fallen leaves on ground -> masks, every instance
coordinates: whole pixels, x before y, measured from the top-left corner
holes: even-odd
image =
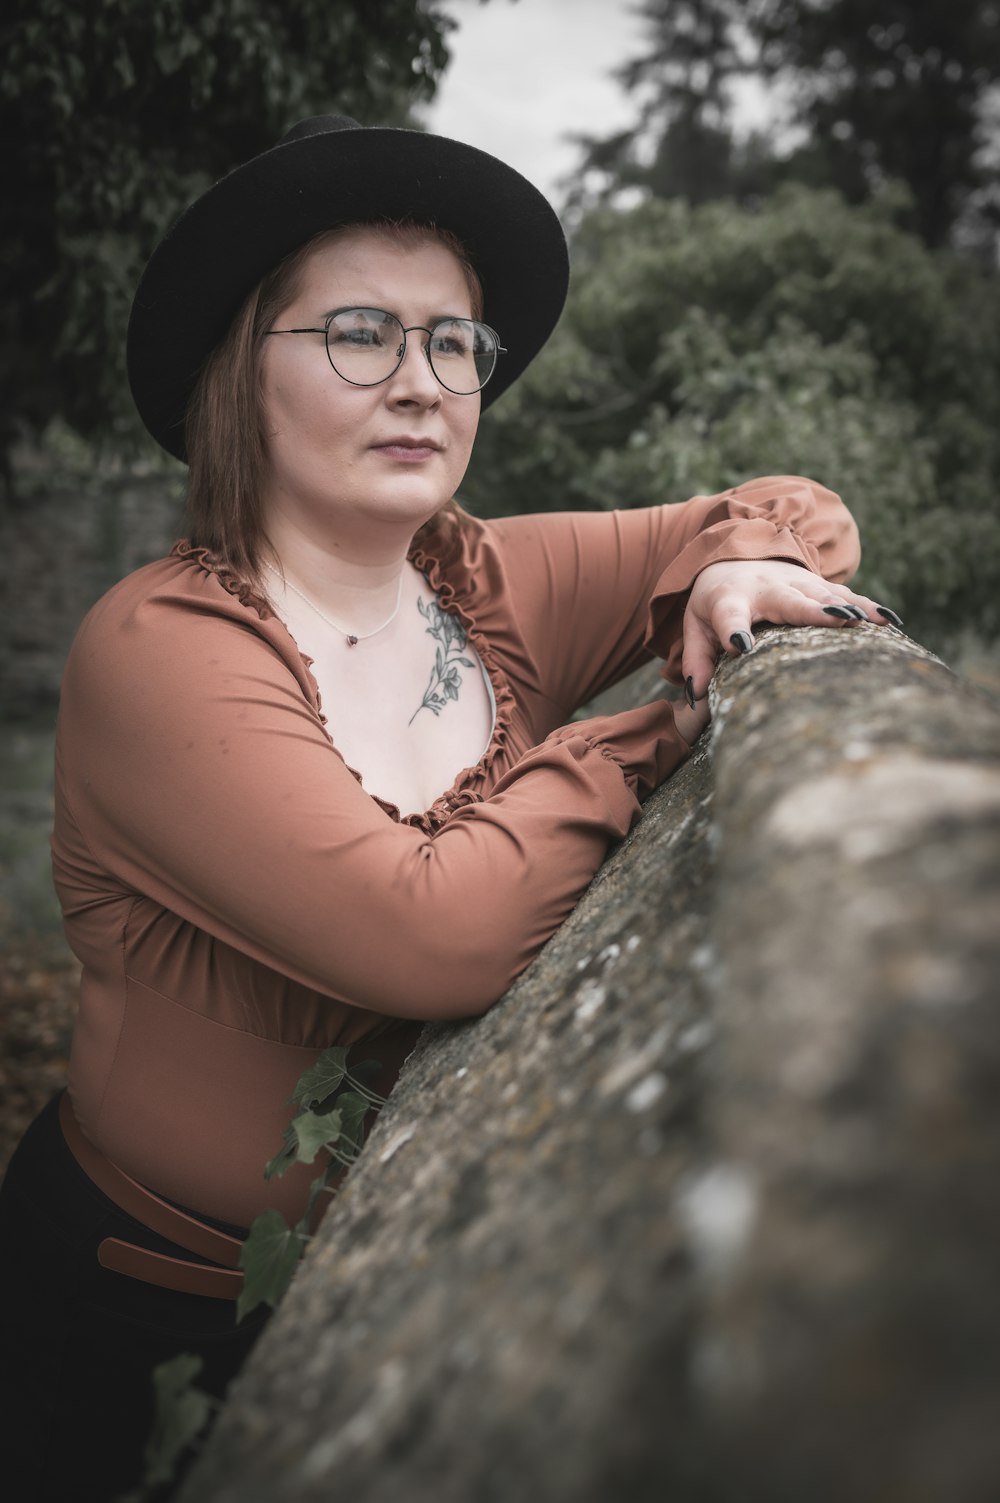
[[[70,1040],[76,1011],[80,965],[64,947],[48,937],[30,935],[6,940],[0,949],[0,1099],[4,1103],[0,1121],[0,1175],[25,1129],[50,1098],[66,1083]]]

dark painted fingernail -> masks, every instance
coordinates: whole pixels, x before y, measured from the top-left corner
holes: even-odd
[[[692,676],[688,676],[685,681],[684,686],[684,695],[691,709],[695,708],[696,703]]]
[[[752,639],[748,633],[739,631],[732,634],[730,638],[731,644],[742,654],[748,653],[752,650],[753,644]]]
[[[823,612],[839,619],[845,620],[852,619],[852,612],[845,607],[834,605],[830,605],[822,607]]]
[[[858,607],[851,605],[845,607],[855,619],[866,621],[868,620],[866,613]]]
[[[879,605],[875,608],[879,614],[896,627],[902,627],[903,623],[901,617],[894,611],[888,608]]]

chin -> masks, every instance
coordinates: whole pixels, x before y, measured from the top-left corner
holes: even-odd
[[[405,522],[415,530],[436,515],[452,498],[452,491],[442,492],[440,486],[400,485],[369,497],[364,508],[375,519]]]

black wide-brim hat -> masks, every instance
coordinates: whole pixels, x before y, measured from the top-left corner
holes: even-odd
[[[319,116],[300,122],[274,147],[232,171],[201,196],[178,219],[155,250],[141,278],[132,307],[127,340],[128,379],[140,416],[156,440],[175,457],[185,459],[184,416],[202,364],[227,330],[247,295],[277,263],[319,232],[347,224],[380,220],[410,220],[449,229],[464,243],[483,286],[483,320],[496,329],[506,350],[482,395],[483,407],[496,400],[521,374],[546,341],[562,310],[569,279],[566,241],[557,216],[543,195],[517,171],[482,150],[448,138],[391,127],[363,127],[347,117]]]

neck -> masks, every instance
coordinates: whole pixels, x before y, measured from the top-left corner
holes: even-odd
[[[410,535],[369,538],[364,545],[350,539],[345,541],[317,537],[277,520],[268,530],[276,568],[326,614],[349,630],[362,634],[383,622],[395,606],[411,540]]]

